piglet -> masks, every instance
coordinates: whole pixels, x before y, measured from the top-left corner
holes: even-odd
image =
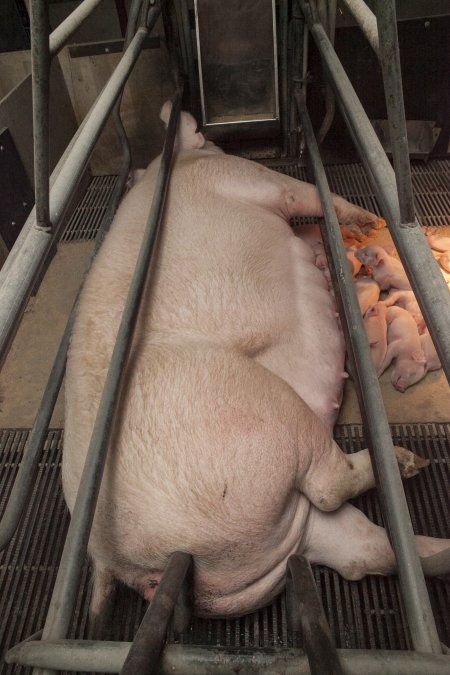
[[[420,342],[426,358],[426,371],[438,370],[442,367],[441,363],[428,330],[424,330],[426,331],[420,336]]]
[[[362,264],[355,254],[356,249],[352,248],[348,248],[346,254],[347,259],[349,263],[350,269],[353,277],[355,277],[359,272],[361,270]]]
[[[387,347],[387,337],[386,308],[382,303],[378,303],[368,309],[364,316],[364,325],[370,346],[372,361],[378,376],[383,372],[383,365],[386,357]]]
[[[402,290],[400,291],[391,291],[388,296],[383,302],[386,307],[397,306],[402,308],[409,312],[417,324],[419,334],[422,334],[426,330],[426,325],[418,303],[412,290]]]
[[[416,323],[410,314],[405,309],[395,306],[386,308],[387,334],[388,346],[382,369],[382,373],[395,358],[395,364],[391,378],[392,385],[402,393],[409,387],[421,380],[427,372],[426,359],[418,332]]]
[[[445,271],[450,273],[450,250],[446,251],[440,256],[438,260],[440,265]]]
[[[355,281],[355,288],[362,315],[364,316],[370,307],[374,306],[378,302],[380,295],[380,289],[377,283],[370,278],[362,278]]]
[[[372,274],[374,279],[379,285],[382,290],[387,290],[392,287],[398,289],[411,289],[410,284],[403,267],[400,261],[387,253],[381,246],[376,245],[372,245],[356,251],[355,255],[363,265],[372,269]]]
[[[442,237],[438,235],[436,229],[431,228],[426,231],[427,241],[431,248],[437,251],[446,252],[450,250],[450,237],[446,236]]]

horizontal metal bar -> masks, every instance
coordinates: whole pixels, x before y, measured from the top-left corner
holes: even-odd
[[[138,57],[147,33],[146,29],[140,28],[90,112],[75,142],[65,156],[64,164],[58,166],[58,171],[50,195],[50,219],[54,226],[56,236],[60,220],[69,199],[87,163],[105,122],[124,86]],[[0,364],[3,362],[17,327],[18,322],[53,241],[52,235],[36,227],[36,212],[32,212],[25,226],[25,232],[18,240],[12,250],[12,259],[1,276],[0,297]]]
[[[66,43],[72,34],[88,17],[99,4],[100,4],[101,0],[84,0],[50,35],[50,53],[52,56],[58,53]]]
[[[119,53],[123,51],[124,41],[123,39],[117,39],[113,40],[75,44],[68,47],[71,58],[82,58],[100,55]],[[161,39],[159,35],[153,37],[147,36],[142,48],[144,52],[146,49],[153,49],[161,47]]]
[[[175,552],[170,557],[159,585],[135,636],[132,646],[120,671],[121,675],[144,675],[158,671],[161,656],[169,623],[179,596],[181,593],[184,581],[192,567],[192,557],[186,553]]]
[[[227,675],[237,672],[241,675],[268,675],[292,673],[299,675],[311,675],[307,657],[302,650],[293,648],[261,649],[210,647],[169,644],[164,648],[159,675]],[[120,673],[132,643],[128,642],[104,642],[73,640],[39,642],[24,642],[10,650],[6,656],[7,663],[50,668],[58,671],[109,672]],[[434,675],[448,675],[450,666],[450,656],[422,654],[408,651],[337,649],[338,657],[346,675],[422,675],[426,673]]]
[[[342,299],[341,311],[347,327],[346,335],[350,341],[349,350],[354,358],[355,371],[366,429],[369,434],[369,446],[377,480],[377,487],[382,498],[383,512],[396,558],[402,596],[415,649],[419,651],[441,653],[440,644],[422,570],[415,546],[414,535],[387,419],[377,376],[373,365],[352,277],[347,263],[345,249],[336,215],[332,203],[330,191],[309,116],[302,95],[296,95],[297,102],[325,218],[324,237],[331,260],[330,270],[338,285],[339,294]]]
[[[344,4],[350,12],[359,26],[378,58],[379,56],[379,40],[376,16],[363,0],[342,0]]]
[[[314,21],[310,3],[299,0],[308,23],[313,38],[319,50],[342,113],[357,147],[371,184],[379,202],[400,258],[403,264],[440,358],[446,377],[450,383],[450,296],[439,267],[434,259],[417,220],[411,223],[401,223],[399,204],[394,171],[366,114],[322,26]]]
[[[108,447],[120,385],[133,337],[134,327],[137,319],[142,291],[151,266],[152,254],[162,216],[171,168],[173,147],[181,104],[181,93],[179,92],[172,109],[149,216],[136,266],[119,328],[89,446],[77,496],[43,633],[43,639],[64,637],[68,628],[76,600],[83,561],[86,551]]]

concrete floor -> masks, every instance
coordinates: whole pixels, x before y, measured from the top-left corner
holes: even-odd
[[[0,376],[0,428],[31,428],[46,382],[71,306],[88,264],[94,242],[61,243],[37,294],[29,303],[17,335]],[[381,389],[389,421],[394,423],[425,422],[450,422],[450,389],[442,370],[428,373],[425,379],[402,394],[396,391],[390,383],[390,369],[380,379]],[[338,423],[347,424],[361,422],[354,384],[348,380]],[[64,426],[63,396],[61,391],[50,426],[57,428]]]

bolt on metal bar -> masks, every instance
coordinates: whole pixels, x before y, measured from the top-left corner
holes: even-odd
[[[140,27],[131,43],[93,107],[74,144],[66,155],[64,163],[60,167],[50,195],[50,220],[56,228],[80,176],[85,167],[106,120],[112,109],[139,55],[148,31]],[[8,266],[0,287],[0,364],[4,360],[15,332],[21,315],[53,241],[52,234],[34,226],[30,226],[26,233],[19,243],[15,253],[13,262]]]
[[[433,257],[417,220],[409,223],[401,223],[399,204],[394,171],[368,118],[323,28],[313,17],[314,3],[299,0],[308,23],[312,35],[324,63],[342,113],[366,169],[369,180],[386,219],[395,245],[429,330],[448,381],[450,382],[450,296],[439,267]]]
[[[51,223],[49,213],[49,100],[50,64],[49,41],[49,12],[47,0],[32,0],[30,5],[31,43],[32,87],[33,127],[34,161],[34,179],[37,227],[51,232]]]
[[[178,93],[173,105],[163,150],[153,198],[140,252],[126,302],[99,406],[74,508],[43,632],[43,639],[56,639],[64,637],[68,629],[75,604],[82,568],[82,561],[85,555],[108,448],[120,386],[133,336],[134,327],[138,316],[140,300],[153,258],[153,252],[163,212],[170,174],[175,136],[181,107],[182,89]]]
[[[401,221],[403,223],[412,223],[415,217],[413,192],[411,176],[404,104],[396,18],[395,2],[391,0],[377,0],[377,22],[380,39],[379,48],[388,118],[389,131],[398,193]]]
[[[89,16],[95,8],[99,5],[102,0],[84,0],[76,9],[50,34],[50,55],[53,56],[59,52],[64,46],[72,34]]]
[[[237,647],[208,647],[184,644],[167,644],[164,649],[158,675],[227,675],[237,672],[241,675],[285,675],[290,672],[299,675],[311,675],[307,655],[299,648],[244,649]],[[74,671],[106,673],[119,673],[131,648],[131,642],[67,640],[48,641],[25,641],[11,649],[6,656],[7,663],[49,668],[60,671]],[[447,675],[450,671],[450,656],[423,654],[411,651],[381,650],[337,649],[337,653],[346,675],[423,675],[427,673],[434,675]]]
[[[350,12],[376,54],[379,59],[379,40],[376,16],[363,0],[342,0],[344,4]]]
[[[296,98],[323,210],[326,224],[322,231],[327,252],[330,256],[330,271],[337,284],[337,295],[342,298],[341,310],[355,363],[355,374],[366,427],[369,437],[369,446],[383,508],[383,513],[396,559],[402,597],[414,647],[417,651],[441,653],[440,644],[420,562],[416,551],[413,531],[377,376],[372,361],[352,277],[347,262],[345,250],[336,215],[332,203],[327,180],[310,120],[302,95],[298,94]]]
[[[124,675],[144,675],[158,672],[162,652],[166,636],[168,625],[172,615],[185,578],[192,566],[192,556],[182,552],[175,552],[170,557],[160,583],[140,625],[120,673]]]
[[[293,637],[300,636],[303,640],[303,646],[308,658],[311,675],[344,675],[343,671],[325,614],[317,590],[310,565],[304,557],[299,555],[293,555],[288,559],[286,581],[286,596],[288,620],[288,626]]]

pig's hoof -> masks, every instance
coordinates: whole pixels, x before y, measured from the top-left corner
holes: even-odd
[[[373,235],[373,230],[378,230],[382,229],[386,227],[386,221],[382,218],[375,218],[371,221],[361,226],[362,231],[369,236]]]
[[[410,478],[418,474],[421,469],[429,465],[430,460],[418,456],[406,449],[398,446],[394,446],[397,460],[401,476],[404,478]]]

